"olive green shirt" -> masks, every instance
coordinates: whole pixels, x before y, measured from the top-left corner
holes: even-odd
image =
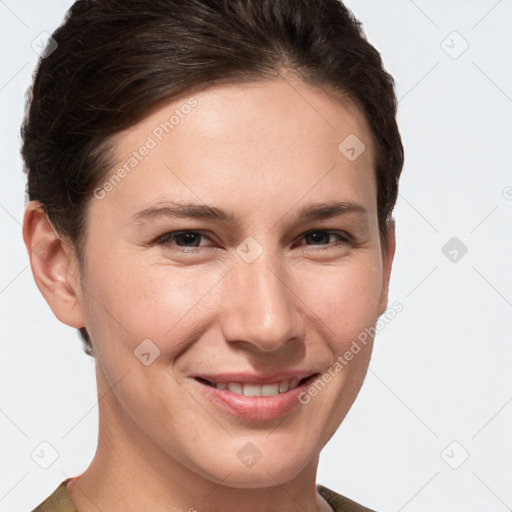
[[[66,483],[69,480],[64,480],[51,495],[31,512],[78,512],[73,503],[67,490]],[[321,485],[317,485],[317,489],[320,494],[329,504],[335,512],[375,512],[365,507],[349,499],[344,497]]]

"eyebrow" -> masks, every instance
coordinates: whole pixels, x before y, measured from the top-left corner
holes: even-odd
[[[162,217],[179,218],[191,218],[205,220],[214,220],[224,222],[236,223],[236,219],[233,214],[212,206],[190,203],[179,203],[168,201],[164,205],[150,207],[138,212],[131,217],[131,222],[139,222]],[[366,215],[367,211],[362,205],[352,202],[326,202],[322,203],[314,203],[308,204],[298,210],[297,220],[300,222],[317,221],[350,214]]]

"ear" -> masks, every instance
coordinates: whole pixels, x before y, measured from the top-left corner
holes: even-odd
[[[33,276],[37,286],[55,315],[60,321],[72,327],[80,328],[85,326],[81,300],[79,267],[71,244],[58,236],[49,222],[40,204],[36,201],[29,201],[25,210],[23,222],[23,237],[28,253]]]
[[[383,276],[382,289],[379,307],[379,316],[383,314],[387,309],[390,277],[391,273],[392,265],[394,258],[396,245],[395,230],[395,224],[394,219],[390,219],[387,229],[387,245],[382,248],[383,268]]]

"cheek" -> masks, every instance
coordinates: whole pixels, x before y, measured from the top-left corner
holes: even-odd
[[[349,263],[336,267],[322,268],[312,268],[310,272],[304,272],[300,275],[298,294],[308,308],[314,312],[327,327],[326,338],[333,340],[335,336],[342,343],[355,337],[367,328],[374,325],[377,320],[382,289],[382,272],[380,260],[370,253],[356,263]]]
[[[108,258],[116,264],[90,266],[101,271],[90,272],[85,285],[88,291],[87,310],[88,327],[98,340],[114,340],[118,351],[124,350],[131,354],[136,347],[145,339],[150,339],[159,347],[172,355],[173,351],[180,349],[181,344],[186,341],[183,331],[187,326],[198,324],[198,320],[211,311],[217,300],[217,288],[226,272],[226,268],[214,267],[207,269],[178,267],[163,263],[149,264],[137,258],[127,258],[122,261],[118,258]]]
[[[185,325],[200,325],[200,319],[221,309],[222,295],[233,291],[226,291],[222,281],[229,268],[224,266],[196,267],[178,267],[161,263],[148,265],[134,258],[106,258],[116,264],[104,265],[91,265],[93,272],[88,274],[86,286],[88,293],[88,327],[93,335],[97,333],[97,339],[122,339],[131,351],[147,337],[163,347],[164,339],[166,345],[182,331]],[[334,266],[315,264],[301,265],[289,271],[290,287],[294,292],[289,299],[304,309],[304,315],[314,315],[326,325],[326,338],[332,338],[333,333],[342,334],[343,339],[356,335],[377,321],[382,282],[382,263],[372,250]],[[172,351],[173,347],[165,346],[166,350]]]

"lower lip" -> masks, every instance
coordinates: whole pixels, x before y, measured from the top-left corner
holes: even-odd
[[[255,421],[264,421],[278,418],[292,411],[299,403],[299,397],[301,393],[305,391],[318,375],[313,375],[298,386],[292,390],[273,396],[262,396],[254,397],[242,395],[226,390],[218,389],[195,379],[203,393],[224,411],[239,418]]]

